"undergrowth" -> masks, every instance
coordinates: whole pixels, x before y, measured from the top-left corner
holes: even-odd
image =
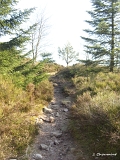
[[[74,104],[72,107],[70,116],[71,118],[69,129],[72,135],[77,141],[81,147],[82,152],[89,157],[86,159],[92,160],[96,159],[105,160],[119,160],[120,158],[119,147],[120,149],[120,74],[118,73],[108,73],[98,72],[100,73],[91,72],[88,76],[84,75],[84,72],[80,68],[76,70],[75,75],[71,74],[71,73],[75,68],[70,67],[63,71],[62,71],[64,79],[66,82],[72,80],[73,86],[73,90],[75,91],[72,96],[74,97]],[[69,88],[65,90],[68,90],[68,95],[69,93]]]
[[[31,83],[27,85],[25,90],[22,89],[17,87],[13,84],[12,80],[13,79],[8,76],[4,76],[0,75],[0,159],[2,160],[6,159],[10,157],[16,157],[21,156],[24,154],[27,147],[33,140],[35,136],[38,132],[38,128],[35,124],[35,117],[39,115],[43,106],[48,104],[51,100],[53,97],[53,88],[52,83],[51,83],[47,80],[41,81],[39,84],[35,85]]]

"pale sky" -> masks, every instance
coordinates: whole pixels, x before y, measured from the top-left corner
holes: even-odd
[[[46,37],[50,42],[51,45],[45,48],[47,52],[52,52],[53,54],[53,56],[57,63],[61,63],[62,61],[59,59],[58,54],[58,47],[64,47],[65,44],[69,41],[73,47],[75,51],[80,53],[80,57],[81,59],[85,58],[85,55],[83,51],[83,42],[80,37],[84,35],[83,29],[87,29],[88,27],[88,25],[84,21],[88,19],[90,17],[89,16],[86,12],[86,11],[91,10],[91,5],[90,0],[30,0],[20,0],[19,4],[19,8],[26,8],[37,7],[37,11],[35,12],[40,12],[41,10],[45,10],[45,12],[46,16],[50,17],[49,20],[50,25],[51,27],[50,28],[48,37]],[[32,18],[34,19],[34,15]]]

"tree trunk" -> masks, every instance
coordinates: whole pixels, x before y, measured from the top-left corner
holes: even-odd
[[[110,62],[110,72],[113,72],[114,66],[114,55],[115,57],[114,53],[115,55],[114,50],[115,37],[114,24],[114,14],[113,1],[112,4],[112,31],[111,44],[111,49]]]

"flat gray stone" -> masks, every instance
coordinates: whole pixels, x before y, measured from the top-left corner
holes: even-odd
[[[39,148],[42,150],[44,150],[48,151],[49,149],[49,147],[48,146],[44,144],[40,144]]]
[[[56,116],[57,117],[61,116],[60,115],[57,111]]]
[[[51,105],[51,108],[55,110],[58,110],[59,109],[59,105],[58,105],[54,104],[56,105]]]
[[[64,112],[68,112],[68,109],[66,108],[63,109]]]
[[[42,158],[43,158],[41,154],[34,154],[33,158],[36,160],[42,160]]]
[[[54,145],[58,145],[61,141],[55,140],[54,143]]]
[[[52,132],[52,136],[56,136],[54,137],[59,138],[62,136],[62,132],[60,131],[54,131],[56,132]]]

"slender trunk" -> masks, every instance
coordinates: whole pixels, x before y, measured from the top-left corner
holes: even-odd
[[[35,62],[35,58],[34,47],[34,37],[32,33],[32,50],[33,62],[33,66]]]
[[[68,68],[69,60],[69,56],[68,58],[69,52],[68,47],[67,49],[67,66]]]
[[[114,31],[115,33],[114,28],[114,10],[113,1],[112,4],[112,31],[111,44],[111,49],[110,62],[110,72],[113,72],[114,66],[114,46],[115,36]]]

